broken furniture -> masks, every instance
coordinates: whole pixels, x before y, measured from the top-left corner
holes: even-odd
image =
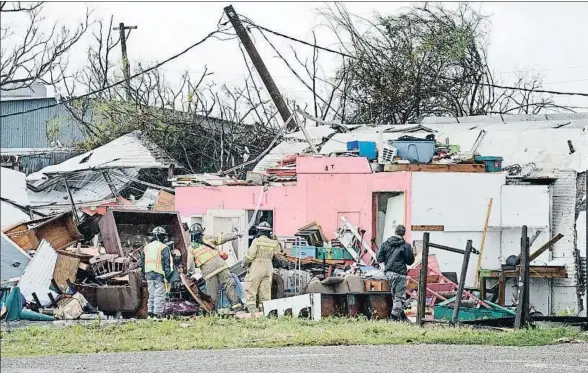
[[[71,212],[67,212],[52,217],[39,219],[17,224],[4,230],[5,234],[20,247],[24,250],[36,250],[42,240],[48,241],[55,250],[59,250],[65,248],[78,241],[82,236],[78,230]]]
[[[186,269],[187,259],[187,244],[183,231],[181,219],[177,212],[110,209],[100,221],[99,225],[105,249],[108,254],[115,254],[121,257],[127,257],[133,250],[132,243],[135,236],[148,236],[151,231],[157,226],[161,226],[165,228],[173,242],[174,249],[178,249],[181,254],[181,263]]]
[[[348,275],[344,277],[330,277],[323,280],[322,281],[315,277],[309,283],[303,293],[339,294],[344,294],[352,292],[355,293],[361,293],[365,291],[365,286],[361,277],[356,275]]]
[[[340,316],[353,317],[361,315],[368,317],[370,319],[384,319],[388,317],[392,308],[392,296],[389,290],[389,286],[385,280],[372,280],[364,281],[359,275],[347,275],[344,277],[330,277],[321,281],[317,278],[313,278],[305,290],[306,294],[321,294],[321,313],[322,317],[333,316]],[[378,284],[380,291],[370,291],[373,284]]]
[[[134,313],[140,308],[141,302],[140,290],[142,285],[141,282],[141,274],[140,270],[134,270],[129,273],[129,285],[105,285],[101,286],[94,284],[73,283],[74,290],[80,292],[87,300],[90,305],[106,313]]]
[[[520,274],[520,266],[517,266],[516,269],[510,270],[480,270],[480,299],[486,299],[489,293],[488,280],[497,280],[496,288],[493,290],[496,294],[496,303],[501,306],[506,306],[506,284],[509,280],[518,278]],[[529,268],[529,278],[534,279],[559,279],[568,278],[567,270],[565,266],[552,266],[530,265]]]

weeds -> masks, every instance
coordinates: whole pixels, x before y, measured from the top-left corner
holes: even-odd
[[[91,326],[78,325],[60,328],[35,326],[10,332],[2,332],[2,343],[1,356],[6,357],[84,353],[168,350],[239,348],[256,347],[321,346],[346,345],[419,344],[466,344],[508,346],[530,346],[554,344],[559,337],[588,341],[588,335],[572,328],[539,328],[516,331],[506,331],[484,330],[461,327],[455,328],[429,324],[423,329],[413,325],[355,319],[327,319],[317,322],[291,318],[229,319],[214,317],[204,317],[187,321],[169,320],[158,322],[142,321],[117,325]]]

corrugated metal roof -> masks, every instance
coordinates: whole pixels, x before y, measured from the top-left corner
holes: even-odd
[[[78,207],[113,197],[111,189],[101,173],[93,171],[82,171],[68,177],[68,185],[70,186],[74,201]],[[31,206],[36,206],[37,211],[48,214],[68,211],[71,210],[71,205],[64,181],[60,180],[44,190],[38,192],[28,189],[28,195],[30,199]],[[135,178],[139,175],[139,171],[135,169],[125,169],[121,170],[109,170],[114,187],[118,191],[123,190],[131,181],[128,177]]]
[[[518,164],[522,166],[532,162],[537,168],[535,176],[548,176],[558,169],[572,169],[580,172],[588,167],[588,113],[575,114],[550,115],[546,121],[544,116],[503,116],[504,123],[500,116],[489,117],[447,118],[426,118],[422,125],[434,130],[437,141],[445,142],[447,138],[451,145],[460,145],[462,151],[470,151],[482,130],[486,132],[476,150],[480,154],[504,157],[503,166]],[[361,127],[351,132],[336,134],[322,146],[321,153],[326,154],[345,150],[347,141],[380,141],[380,131],[384,141],[406,135],[424,138],[429,133],[423,130],[415,132],[386,132],[392,130],[410,129],[410,125],[400,125],[394,126],[386,125],[374,127]],[[568,145],[568,139],[572,142],[575,152],[571,155]]]
[[[30,201],[27,192],[25,177],[25,174],[14,170],[2,167],[0,173],[0,193],[1,197],[13,202],[24,207],[30,205]],[[26,221],[30,220],[29,215],[11,204],[1,200],[0,213],[0,224],[2,228],[15,224],[22,221]]]
[[[171,158],[157,145],[150,140],[139,131],[135,131],[118,138],[100,147],[70,159],[57,165],[49,166],[39,172],[46,175],[63,174],[85,170],[93,170],[123,168],[167,168],[170,164],[175,163],[178,168],[182,166]]]
[[[0,173],[0,195],[3,197],[21,205],[26,206],[29,204],[29,199],[27,193],[26,180],[26,176],[24,173],[14,170],[2,167]]]
[[[422,120],[422,125],[437,124],[435,125],[448,124],[469,124],[473,123],[482,124],[500,124],[502,123],[511,124],[519,122],[535,122],[558,121],[584,121],[588,120],[588,113],[555,113],[553,114],[521,115],[492,115],[482,116],[460,117],[427,117]]]
[[[3,233],[1,233],[0,244],[0,262],[1,266],[0,275],[0,280],[3,281],[13,278],[20,277],[31,260],[30,256],[25,252],[14,242],[7,236]]]
[[[309,144],[305,141],[285,140],[276,146],[258,162],[253,171],[258,172],[262,172],[269,168],[276,166],[283,158],[289,155],[300,154],[305,152],[309,148]]]
[[[30,220],[30,216],[28,214],[9,203],[4,201],[0,201],[0,228],[3,229],[5,228],[21,222],[25,222]]]
[[[2,118],[0,125],[0,130],[2,134],[0,141],[0,148],[47,148],[53,146],[49,140],[47,134],[53,130],[52,125],[58,129],[56,138],[63,146],[70,146],[82,140],[84,136],[77,123],[66,110],[65,106],[60,104],[54,107],[42,109],[19,115]],[[2,115],[25,111],[45,107],[56,103],[55,98],[4,100],[0,101],[0,111]]]
[[[18,285],[22,294],[28,302],[33,302],[32,293],[36,293],[39,300],[44,307],[51,303],[47,293],[51,292],[55,296],[57,295],[49,289],[58,255],[49,242],[42,240],[35,254],[24,271]]]

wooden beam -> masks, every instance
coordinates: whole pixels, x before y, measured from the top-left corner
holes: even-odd
[[[539,248],[529,256],[529,262],[533,261],[560,240],[564,237],[564,235],[560,233],[554,237],[542,246]],[[520,255],[519,255],[516,262],[517,265],[520,264],[521,259]]]
[[[412,225],[411,227],[411,231],[424,231],[422,232],[429,231],[444,231],[444,225]]]
[[[486,172],[484,165],[478,164],[386,164],[383,171],[390,172],[454,172],[477,173]]]
[[[474,287],[478,287],[479,283],[479,273],[481,266],[486,237],[488,228],[490,215],[492,210],[493,198],[490,198],[489,201],[483,230],[478,258],[475,274]]]

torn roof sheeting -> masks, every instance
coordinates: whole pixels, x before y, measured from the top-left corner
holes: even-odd
[[[380,133],[384,141],[407,135],[423,138],[430,133],[425,129],[434,130],[437,141],[444,143],[447,138],[451,145],[460,145],[462,151],[471,151],[478,137],[484,133],[476,152],[480,154],[503,157],[503,166],[517,164],[521,166],[533,162],[536,167],[534,176],[551,176],[555,170],[572,169],[580,172],[588,168],[588,113],[573,114],[523,115],[503,116],[479,116],[459,118],[425,118],[422,123],[425,128],[412,133],[412,125],[385,125],[374,127],[361,127],[351,132],[336,134],[322,146],[321,153],[326,154],[339,151],[345,151],[347,141],[380,141]],[[571,155],[567,140],[571,140],[574,151]]]
[[[170,164],[174,164],[176,168],[181,168],[182,166],[165,153],[166,152],[139,131],[134,131],[93,150],[72,158],[57,165],[54,165],[43,168],[39,173],[47,176],[72,173],[77,171],[122,168],[133,168],[137,169],[150,168],[167,168]],[[30,174],[26,181],[35,179]]]
[[[276,146],[258,162],[253,171],[256,172],[262,172],[269,168],[275,167],[287,156],[306,153],[310,151],[310,147],[302,131],[297,131],[283,136],[284,140]],[[304,127],[313,144],[318,145],[323,143],[325,138],[330,137],[338,131],[327,125],[323,125],[319,126],[312,126]]]
[[[2,228],[16,224],[16,223],[30,220],[30,215],[17,206],[25,208],[30,205],[29,196],[28,198],[25,178],[25,174],[14,170],[2,167],[0,177],[1,186],[0,187],[0,194],[2,198],[0,202],[0,224]]]
[[[35,254],[24,271],[18,285],[22,294],[29,303],[35,301],[31,294],[36,293],[43,307],[51,303],[48,293],[56,294],[49,290],[58,255],[49,242],[42,240]]]
[[[111,198],[114,202],[114,197],[110,188],[103,175],[100,173],[92,171],[84,171],[68,176],[68,183],[75,203],[77,207],[83,207],[88,204],[92,206],[99,202],[106,201]],[[30,198],[31,204],[37,211],[48,214],[63,212],[71,210],[71,205],[63,178],[59,178],[49,185],[46,182],[44,190],[34,191],[29,189],[28,193]],[[138,170],[134,169],[109,170],[114,188],[119,192],[125,188],[132,180],[128,177],[136,178],[138,175]]]
[[[0,273],[0,280],[3,281],[21,276],[31,259],[32,258],[4,233],[1,233],[0,259],[1,264]]]

